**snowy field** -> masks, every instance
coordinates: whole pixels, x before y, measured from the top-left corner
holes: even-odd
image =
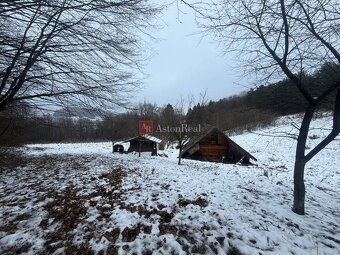
[[[183,165],[177,166],[177,150],[171,149],[164,152],[170,157],[154,157],[144,154],[140,158],[135,154],[112,154],[112,143],[62,144],[42,144],[25,146],[6,160],[6,165],[1,164],[0,179],[0,254],[231,254],[290,254],[303,255],[340,254],[340,143],[339,138],[308,163],[306,169],[306,216],[298,216],[291,211],[293,192],[293,172],[295,140],[287,137],[287,132],[293,137],[297,132],[291,123],[300,123],[296,117],[278,119],[277,126],[231,137],[258,159],[257,165],[247,166],[183,160]],[[312,148],[326,135],[332,123],[330,116],[313,121],[308,147]]]

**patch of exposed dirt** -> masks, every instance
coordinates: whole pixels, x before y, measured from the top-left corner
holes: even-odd
[[[0,227],[2,231],[7,233],[8,234],[12,234],[16,232],[17,230],[17,224],[19,223],[15,223],[12,221],[7,224]]]
[[[54,220],[49,224],[48,219],[43,219],[40,224],[42,228],[46,228],[50,225],[58,224],[58,226],[54,232],[48,234],[45,245],[47,252],[53,252],[57,249],[60,248],[59,245],[55,245],[55,243],[63,242],[66,250],[69,249],[70,252],[75,249],[71,244],[74,235],[72,232],[82,220],[86,216],[87,210],[84,205],[85,203],[85,199],[81,197],[77,196],[78,189],[73,186],[68,186],[64,191],[60,193],[54,192],[49,192],[49,197],[53,197],[53,200],[44,206],[44,207],[48,213],[48,217]],[[83,254],[89,254],[86,247],[81,247],[84,252]]]
[[[27,242],[23,243],[25,244],[17,245],[15,245],[11,247],[8,247],[5,251],[4,249],[3,254],[9,255],[20,254],[27,253],[29,249],[29,248],[33,245]]]
[[[229,243],[229,248],[227,252],[227,255],[242,255],[242,253],[234,246]]]
[[[159,227],[160,235],[168,234],[172,234],[172,235],[176,236],[178,230],[176,226],[170,225],[171,224],[160,223]]]
[[[181,207],[185,207],[190,204],[197,205],[201,207],[207,207],[208,205],[208,201],[205,199],[201,197],[199,197],[196,199],[195,200],[185,199],[182,197],[180,197],[178,201],[178,205]]]
[[[40,205],[47,213],[47,217],[42,219],[38,227],[46,233],[44,237],[45,241],[44,250],[37,254],[43,255],[52,253],[63,247],[65,254],[80,254],[89,255],[94,253],[89,242],[91,239],[98,243],[101,238],[106,238],[110,243],[106,251],[102,250],[97,254],[118,254],[119,250],[128,254],[134,246],[130,243],[145,235],[151,235],[156,232],[161,240],[157,241],[157,249],[167,245],[166,240],[162,235],[172,234],[185,252],[203,254],[216,248],[207,243],[197,244],[197,238],[194,232],[188,231],[188,226],[175,225],[173,219],[178,211],[191,204],[202,208],[208,206],[206,195],[202,194],[192,200],[179,197],[178,202],[171,206],[158,204],[159,194],[155,192],[151,194],[151,200],[155,202],[152,208],[148,204],[136,205],[127,203],[125,199],[129,192],[139,192],[140,188],[136,182],[136,187],[124,188],[124,178],[131,172],[117,164],[109,173],[85,176],[90,167],[83,162],[91,162],[95,157],[89,156],[76,157],[71,155],[66,157],[56,155],[54,156],[29,156],[18,161],[15,167],[28,166],[32,170],[25,185],[40,194],[33,199],[34,206],[47,199],[53,199],[44,205]],[[108,230],[101,227],[111,222],[112,210],[115,206],[133,213],[137,212],[140,217],[148,219],[149,223],[140,222],[131,227],[121,228],[114,227]],[[17,222],[28,220],[33,216],[29,213],[22,213],[14,217],[15,222],[11,222],[4,226],[8,234],[17,231]],[[28,252],[32,244],[26,243],[19,246],[6,248],[7,254],[16,254]],[[78,181],[84,181],[93,185],[89,193],[72,184],[73,179],[69,179],[68,172],[71,177]],[[99,211],[95,224],[91,225],[86,223],[88,208]],[[76,237],[75,229],[85,224],[82,234],[82,243],[76,246],[73,242]],[[56,182],[68,187],[61,190],[57,187],[51,188]],[[216,238],[216,243],[221,245],[225,242],[224,237]],[[165,190],[171,190],[170,184],[158,184]],[[152,254],[152,250],[146,247],[140,254]],[[134,168],[133,173],[138,174],[140,170]],[[116,241],[126,242],[117,246]],[[23,177],[21,180],[24,184],[26,181]],[[98,178],[101,184],[97,186]],[[107,183],[103,186],[103,179]],[[16,175],[20,176],[21,170]],[[153,223],[159,223],[158,227]]]
[[[116,241],[119,237],[120,233],[120,229],[118,228],[114,228],[112,231],[108,232],[107,231],[104,235],[110,242],[115,243]]]
[[[122,167],[116,167],[116,168],[111,171],[111,172],[100,175],[99,178],[104,178],[108,179],[111,185],[117,189],[121,188],[122,184],[122,181],[124,177],[126,177],[127,174],[126,171],[124,171]]]
[[[141,216],[144,216],[145,218],[149,218],[153,215],[157,215],[159,211],[155,208],[151,210],[148,210],[146,206],[147,205],[139,205],[137,206],[133,205],[124,203],[126,202],[121,202],[119,205],[121,209],[124,209],[129,211],[133,213],[136,212]]]
[[[134,241],[141,231],[141,225],[139,224],[136,225],[130,228],[125,228],[122,232],[122,241],[125,242],[130,242]]]
[[[110,245],[107,249],[107,255],[118,255],[118,253],[119,247],[115,246],[117,245],[111,244]]]
[[[201,245],[194,245],[192,249],[191,248],[191,253],[206,254],[207,250],[206,246],[203,244]]]
[[[88,242],[83,243],[78,247],[79,246],[74,246],[71,242],[67,242],[66,246],[65,247],[65,254],[73,254],[90,255],[94,255],[95,253],[91,248],[91,247]]]
[[[76,226],[81,220],[85,215],[87,211],[84,205],[85,200],[77,195],[78,190],[74,186],[70,186],[65,189],[61,194],[56,192],[48,194],[49,196],[55,199],[43,207],[48,211],[49,217],[54,219],[53,223],[57,222],[61,222],[63,227],[65,231],[69,231],[75,228]]]
[[[190,233],[185,229],[181,228],[183,229],[179,229],[178,232],[178,237],[182,238],[186,240],[191,244],[194,245],[196,243],[196,239],[193,237],[192,237],[191,233]]]
[[[221,236],[220,237],[216,237],[216,240],[222,245],[223,245],[225,238],[226,237]]]

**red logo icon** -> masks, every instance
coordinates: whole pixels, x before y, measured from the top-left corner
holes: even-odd
[[[151,120],[140,120],[139,123],[139,133],[140,135],[153,134],[153,121]]]

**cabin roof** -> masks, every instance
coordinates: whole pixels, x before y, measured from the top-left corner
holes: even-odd
[[[232,140],[225,134],[219,130],[215,127],[211,126],[206,126],[208,127],[203,128],[201,132],[198,134],[194,136],[187,142],[183,148],[181,155],[182,156],[190,149],[196,144],[200,141],[205,137],[211,133],[215,131],[219,132],[220,133],[225,136],[225,137],[230,143],[233,149],[235,150],[235,149],[240,151],[249,157],[256,161],[257,161],[257,159],[244,149]]]
[[[124,141],[125,144],[125,142],[138,141],[148,141],[156,143],[160,143],[161,141],[162,140],[158,138],[150,135],[138,135],[140,136],[133,137],[129,139]]]

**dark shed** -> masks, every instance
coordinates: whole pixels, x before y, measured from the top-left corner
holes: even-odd
[[[220,162],[227,163],[238,163],[249,164],[251,159],[257,161],[257,159],[229,138],[229,137],[216,128],[210,126],[205,128],[197,135],[191,138],[187,144],[184,147],[181,154],[182,158],[187,158],[201,160]]]
[[[130,144],[128,151],[129,152],[135,151],[136,152],[151,152],[153,156],[154,155],[157,155],[157,144],[161,142],[161,140],[155,137],[148,135],[145,135],[141,136],[137,136],[129,139],[124,142],[129,142]]]

